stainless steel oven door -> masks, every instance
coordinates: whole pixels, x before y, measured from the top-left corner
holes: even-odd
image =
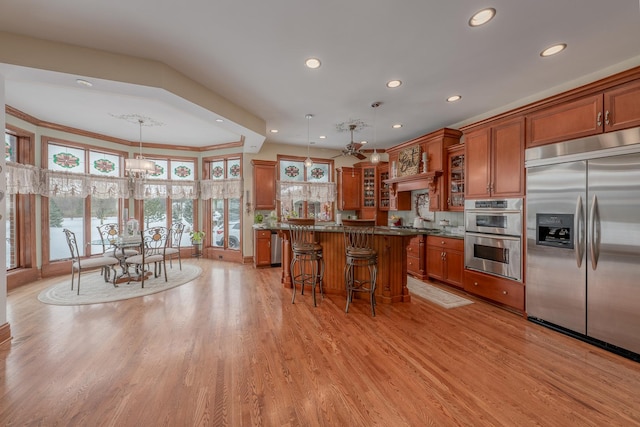
[[[522,212],[488,211],[478,211],[472,210],[465,212],[465,230],[470,232],[495,234],[515,236],[522,236]]]
[[[467,232],[465,235],[465,267],[469,269],[500,276],[519,281],[522,281],[521,244],[522,244],[520,237],[481,234]]]

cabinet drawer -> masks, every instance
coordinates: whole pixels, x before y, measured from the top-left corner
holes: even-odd
[[[464,275],[464,290],[468,292],[511,307],[521,311],[524,311],[524,285],[521,283],[488,275],[465,270]]]
[[[256,238],[269,238],[270,240],[271,232],[270,230],[269,230],[256,230],[256,235],[255,233]]]
[[[464,251],[464,240],[460,239],[443,237],[433,235],[429,235],[427,239],[427,246],[433,246],[453,250]]]

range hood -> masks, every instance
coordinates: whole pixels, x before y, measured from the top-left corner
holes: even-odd
[[[442,169],[435,171],[424,173],[420,173],[412,175],[393,178],[382,181],[387,185],[395,187],[395,191],[399,192],[426,189],[434,189],[438,179],[443,173]]]

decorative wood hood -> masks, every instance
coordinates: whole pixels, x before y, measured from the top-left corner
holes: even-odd
[[[438,178],[443,175],[443,170],[430,171],[432,172],[414,174],[414,175],[405,176],[388,179],[383,181],[386,184],[390,186],[394,186],[396,192],[410,191],[414,190],[427,189],[433,190],[437,183]]]

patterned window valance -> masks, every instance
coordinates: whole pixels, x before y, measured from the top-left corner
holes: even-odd
[[[39,194],[41,185],[40,173],[40,169],[34,166],[11,162],[6,162],[6,181],[7,193],[11,195],[16,194]]]
[[[77,173],[46,170],[41,170],[42,182],[42,186],[39,194],[46,197],[71,197],[84,198],[91,196],[100,199],[109,199],[128,198],[130,193],[127,179],[118,177],[108,177]]]
[[[336,185],[332,182],[304,182],[282,181],[277,181],[277,200],[287,203],[303,200],[314,203],[314,202],[323,203],[334,202],[336,197]]]
[[[155,198],[171,198],[175,200],[184,199],[196,199],[198,196],[197,181],[171,180],[157,180],[135,180],[133,183],[133,198],[137,200],[143,200]]]
[[[202,200],[219,199],[233,199],[242,197],[243,187],[243,180],[239,179],[220,179],[218,180],[204,180],[200,181],[200,196]]]

